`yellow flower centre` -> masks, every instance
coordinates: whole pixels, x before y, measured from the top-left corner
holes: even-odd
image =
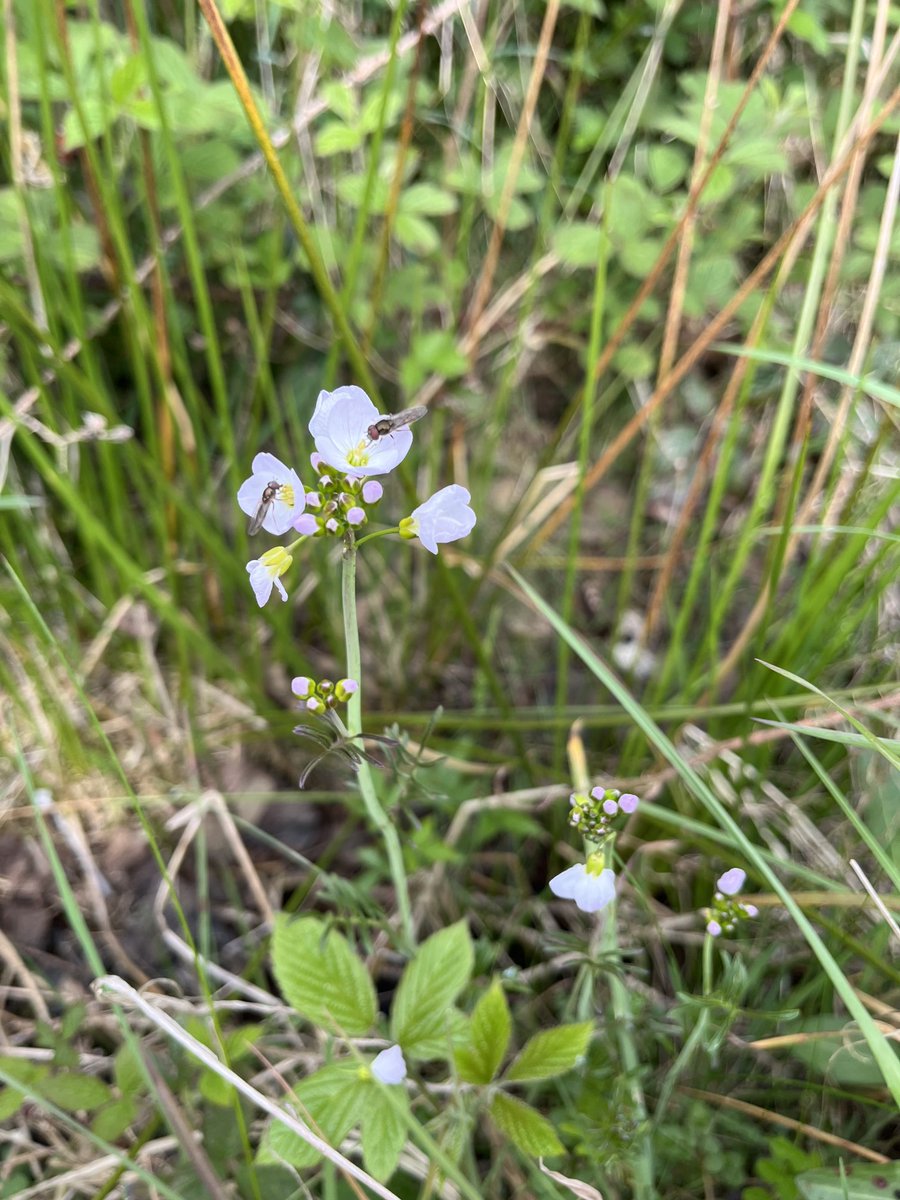
[[[369,446],[366,438],[357,443],[359,444],[347,453],[346,460],[349,465],[353,467],[362,467],[368,465],[369,459]]]
[[[293,507],[295,502],[293,485],[289,483],[284,483],[278,488],[277,499],[289,506]]]
[[[271,549],[262,554],[259,561],[266,569],[272,578],[278,578],[287,572],[292,563],[292,557],[283,546],[279,546]]]
[[[605,868],[605,858],[602,852],[590,854],[585,864],[586,872],[591,875],[599,876]]]

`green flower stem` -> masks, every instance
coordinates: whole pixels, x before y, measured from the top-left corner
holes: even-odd
[[[633,1193],[635,1200],[652,1200],[656,1195],[653,1174],[653,1155],[645,1101],[640,1076],[640,1060],[635,1040],[633,1019],[628,989],[616,968],[608,972],[610,1003],[621,1065],[627,1078],[634,1113],[638,1123],[632,1153],[629,1158],[633,1180]],[[591,785],[580,729],[577,725],[569,738],[568,753],[574,791],[587,795],[590,791]],[[621,960],[617,931],[617,904],[614,900],[604,911],[600,934],[600,958]],[[589,839],[584,839],[586,861],[596,851],[603,851],[606,868],[613,868],[614,838],[610,837],[600,845]],[[576,984],[576,992],[586,997],[586,987],[591,975],[591,969],[585,965]],[[597,955],[593,952],[597,939],[596,933],[592,941],[590,958],[596,961]]]
[[[356,543],[357,548],[369,541],[382,537],[398,533],[400,527],[391,527],[386,529],[372,532],[359,539]]]
[[[357,776],[361,795],[369,818],[384,840],[391,875],[398,905],[404,937],[410,950],[416,944],[407,883],[399,839],[396,829],[380,804],[369,764],[364,760],[358,765]],[[342,600],[346,653],[347,676],[361,683],[361,662],[356,603],[356,545],[350,533],[343,551]],[[362,729],[361,688],[348,699],[346,726],[350,737],[358,736]]]

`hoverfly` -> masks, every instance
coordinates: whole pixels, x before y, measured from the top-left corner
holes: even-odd
[[[280,486],[279,481],[270,481],[264,488],[258,508],[248,524],[248,536],[257,533],[262,526],[268,512],[277,496]]]
[[[389,414],[382,417],[369,426],[367,432],[369,441],[373,442],[415,422],[427,415],[427,409],[423,406],[415,406],[394,414]]]

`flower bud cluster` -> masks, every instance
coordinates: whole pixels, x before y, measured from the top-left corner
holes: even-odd
[[[307,710],[320,716],[329,709],[333,709],[337,703],[346,703],[352,695],[358,691],[359,685],[357,681],[349,678],[342,679],[335,683],[327,679],[317,681],[307,677],[294,677],[291,687],[292,692],[300,699]]]
[[[614,823],[621,814],[632,815],[640,803],[636,795],[629,793],[623,794],[618,790],[613,788],[603,789],[598,786],[592,789],[589,797],[575,792],[570,797],[570,807],[569,824],[591,840],[601,842],[607,838],[613,830]]]
[[[366,523],[368,516],[367,509],[378,503],[383,494],[383,487],[379,481],[345,475],[328,466],[317,452],[311,456],[311,463],[318,476],[315,490],[305,493],[305,511],[294,521],[294,529],[307,536],[342,536],[350,529],[355,529]]]
[[[718,880],[712,906],[702,910],[707,921],[706,930],[713,937],[734,933],[739,923],[756,916],[759,912],[755,905],[744,903],[736,899],[736,895],[743,886],[747,875],[742,869],[735,867],[725,872]]]

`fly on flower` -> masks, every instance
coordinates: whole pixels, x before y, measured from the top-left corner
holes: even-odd
[[[255,535],[262,527],[266,517],[278,493],[280,485],[277,481],[270,481],[264,489],[259,504],[255,513],[248,524],[248,535]]]
[[[423,406],[415,406],[395,414],[389,414],[381,417],[369,426],[367,431],[369,442],[375,442],[380,438],[389,435],[402,428],[407,427],[427,415],[427,408]]]

